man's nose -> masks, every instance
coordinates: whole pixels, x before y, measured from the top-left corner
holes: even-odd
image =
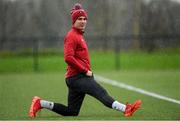
[[[87,22],[85,21],[87,20],[82,20],[83,23]]]

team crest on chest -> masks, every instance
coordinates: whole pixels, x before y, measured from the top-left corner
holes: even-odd
[[[82,42],[84,42],[84,39],[81,39]]]

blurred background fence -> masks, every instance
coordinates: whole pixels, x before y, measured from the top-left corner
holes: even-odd
[[[180,27],[180,0],[97,0],[52,0],[0,0],[0,59],[2,63],[4,58],[11,55],[17,55],[30,56],[34,57],[33,62],[33,66],[34,70],[39,70],[38,62],[40,63],[38,59],[39,55],[59,55],[63,57],[63,46],[64,36],[71,26],[70,10],[75,3],[78,2],[82,4],[84,8],[88,13],[88,23],[85,35],[90,51],[100,51],[104,53],[112,51],[114,55],[113,61],[116,69],[121,68],[120,59],[121,51],[138,51],[150,53],[161,51],[162,55],[167,50],[173,50],[174,54],[180,52],[180,33],[179,35]],[[1,66],[1,71],[6,67]]]

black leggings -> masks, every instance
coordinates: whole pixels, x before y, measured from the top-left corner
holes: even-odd
[[[93,76],[91,77],[87,76],[84,74],[79,74],[77,75],[66,79],[66,83],[68,87],[68,106],[63,105],[58,103],[54,103],[54,107],[52,111],[53,111],[61,115],[66,116],[76,116],[78,115],[83,101],[86,94],[90,95],[94,97],[104,104],[106,106],[110,108],[112,108],[112,104],[114,101],[114,99],[108,95],[107,91],[95,81]]]

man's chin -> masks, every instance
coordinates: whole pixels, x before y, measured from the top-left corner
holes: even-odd
[[[83,27],[78,29],[82,30],[80,31],[84,31],[86,29]]]
[[[79,28],[82,30],[83,30],[86,28],[84,27]]]

